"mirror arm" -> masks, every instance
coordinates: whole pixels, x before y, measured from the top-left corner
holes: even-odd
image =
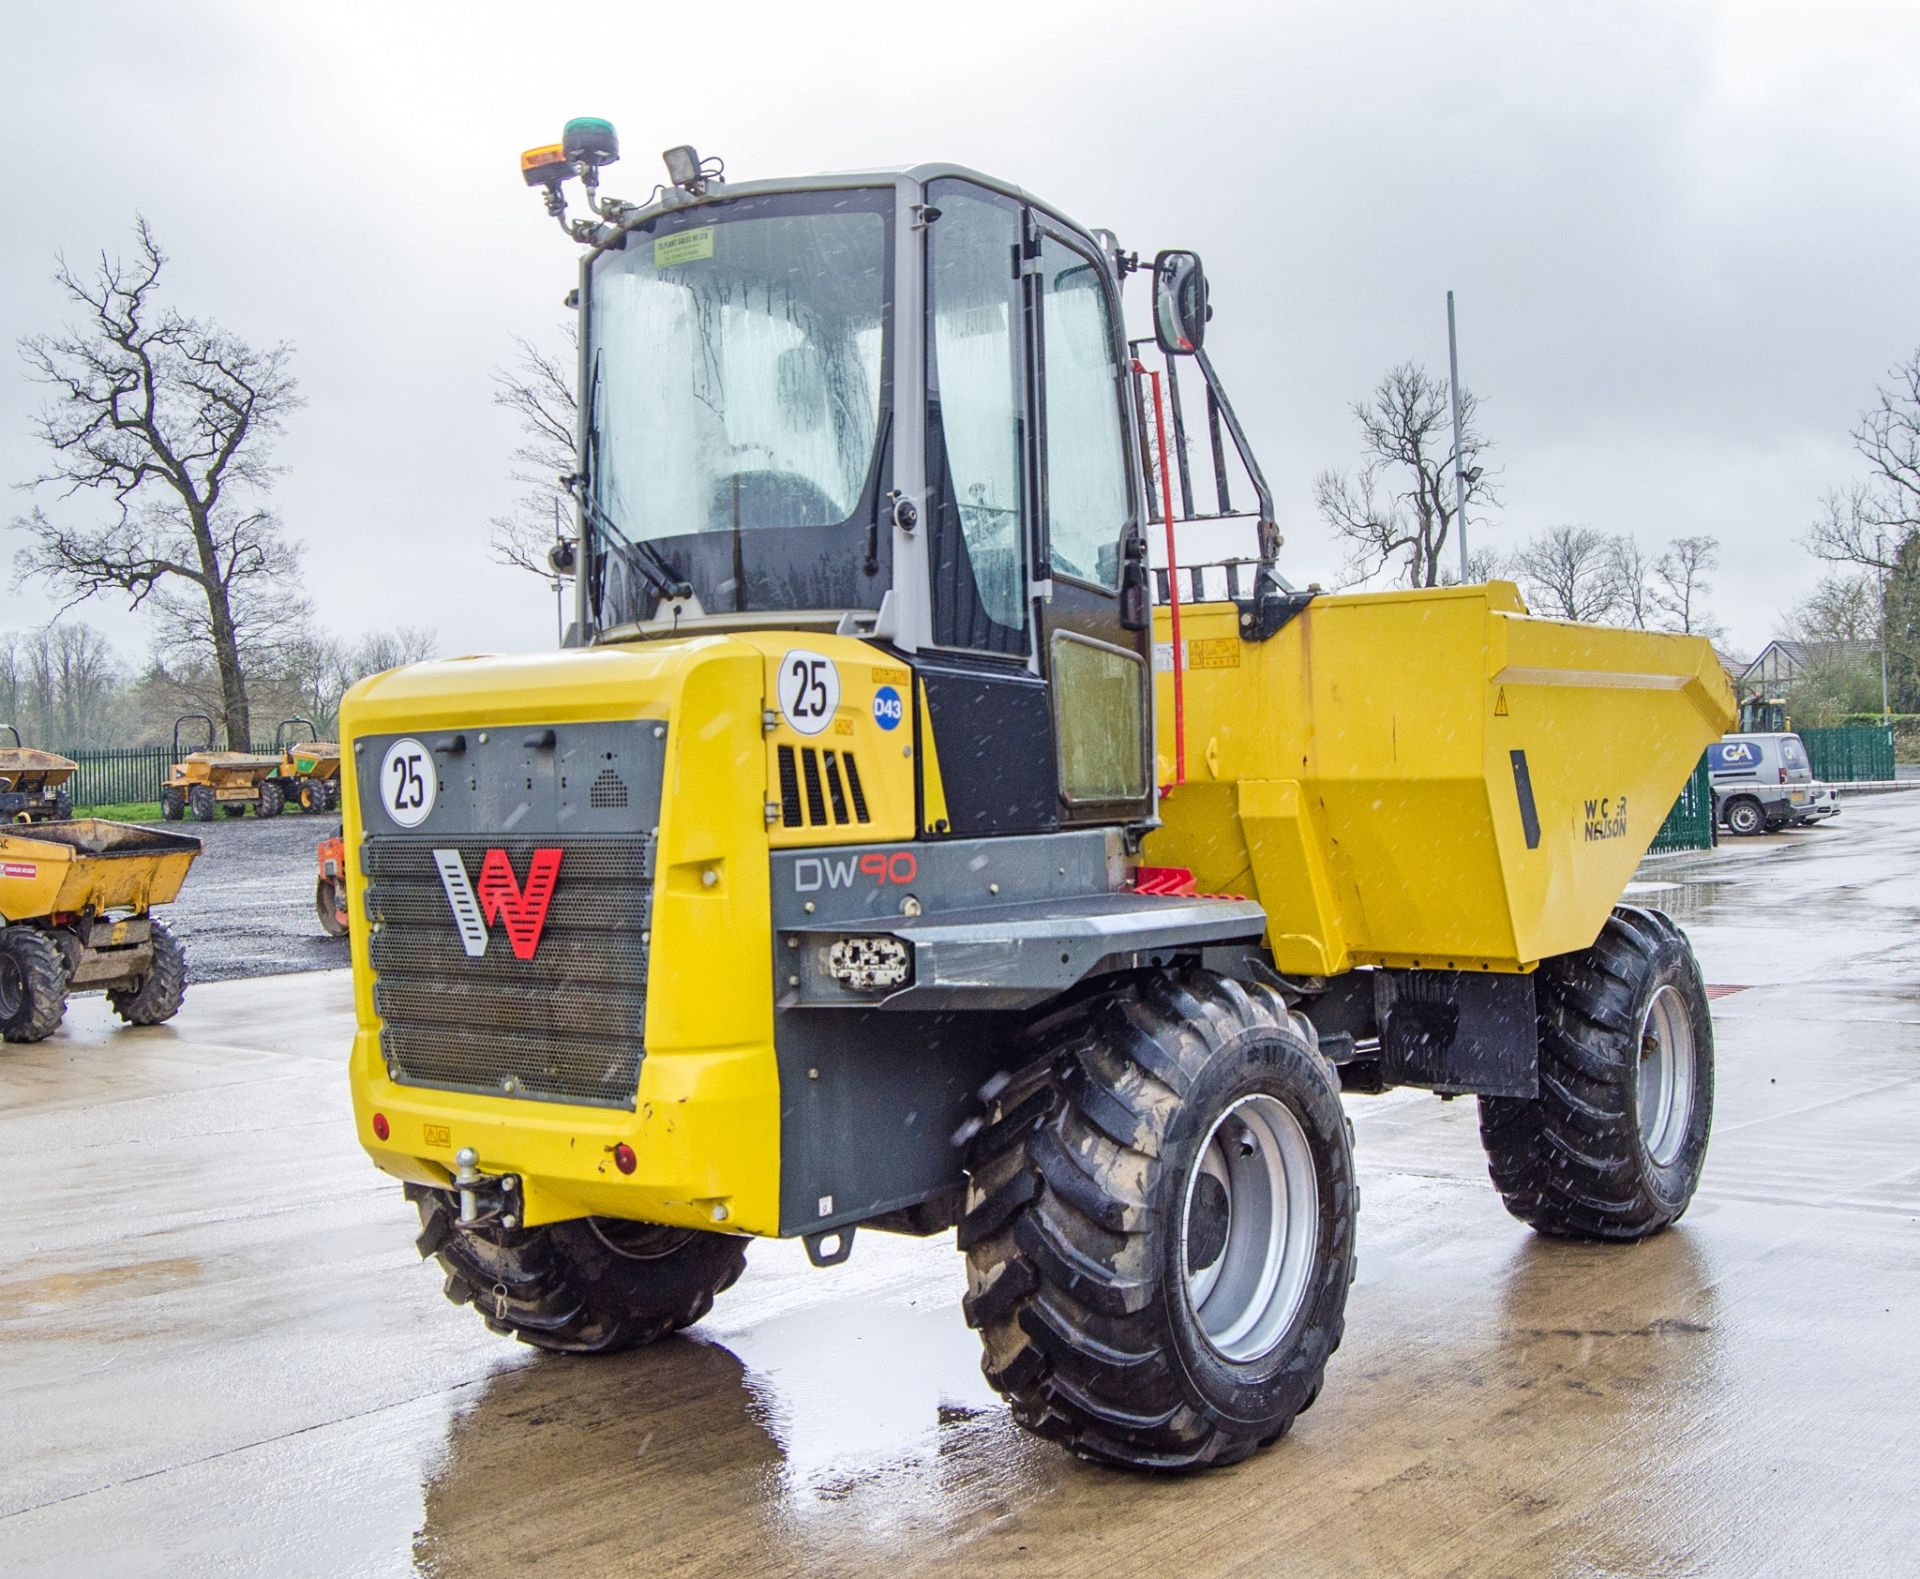
[[[1241,460],[1255,489],[1258,503],[1261,558],[1268,563],[1275,557],[1279,544],[1271,491],[1238,418],[1204,347],[1197,347],[1192,354],[1216,403]]]

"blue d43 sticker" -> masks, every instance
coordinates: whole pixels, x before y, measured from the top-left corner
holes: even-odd
[[[900,694],[892,686],[883,686],[875,694],[872,706],[874,720],[882,730],[892,731],[904,720],[904,707]]]

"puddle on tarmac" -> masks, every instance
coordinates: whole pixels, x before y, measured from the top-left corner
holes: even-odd
[[[631,1553],[637,1530],[663,1570],[682,1560],[701,1571],[780,1572],[825,1545],[881,1553],[943,1518],[954,1478],[995,1481],[1049,1448],[1021,1440],[979,1369],[979,1344],[952,1301],[830,1301],[773,1316],[715,1341],[691,1335],[626,1355],[589,1359],[545,1355],[495,1374],[451,1425],[446,1453],[429,1482],[414,1556],[422,1573],[492,1572],[509,1559],[517,1566],[593,1571],[614,1553]]]
[[[170,1258],[11,1280],[0,1284],[0,1319],[29,1313],[44,1313],[60,1307],[92,1303],[103,1295],[124,1297],[160,1292],[198,1279],[203,1273],[203,1262],[194,1258]]]
[[[1629,883],[1623,897],[1625,903],[1643,905],[1660,910],[1681,923],[1708,920],[1725,895],[1721,892],[1733,886],[1732,880],[1720,877],[1691,880],[1677,875],[1670,879],[1653,877]]]

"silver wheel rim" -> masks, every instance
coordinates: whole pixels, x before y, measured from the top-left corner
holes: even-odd
[[[1639,1131],[1648,1155],[1657,1166],[1671,1166],[1684,1147],[1693,1105],[1695,1077],[1695,1042],[1686,1003],[1677,988],[1671,984],[1658,987],[1641,1018],[1638,1037],[1637,1103]]]
[[[1181,1219],[1180,1253],[1190,1307],[1207,1344],[1227,1360],[1243,1363],[1261,1358],[1281,1342],[1306,1298],[1316,1257],[1319,1222],[1317,1185],[1310,1142],[1292,1110],[1272,1095],[1254,1094],[1237,1101],[1215,1120],[1185,1187]],[[1216,1239],[1220,1246],[1201,1266],[1193,1259],[1212,1250]]]

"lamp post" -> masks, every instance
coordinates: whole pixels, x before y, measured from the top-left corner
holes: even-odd
[[[1463,467],[1462,436],[1454,297],[1453,290],[1448,290],[1447,297],[1450,384],[1456,512],[1455,520],[1459,539],[1460,579],[1463,586],[1470,580],[1466,531],[1465,496],[1467,483]]]
[[[1883,721],[1883,725],[1890,724],[1887,635],[1887,568],[1884,547],[1884,530],[1876,528],[1876,559],[1878,572],[1880,601],[1879,622],[1879,636]]]

